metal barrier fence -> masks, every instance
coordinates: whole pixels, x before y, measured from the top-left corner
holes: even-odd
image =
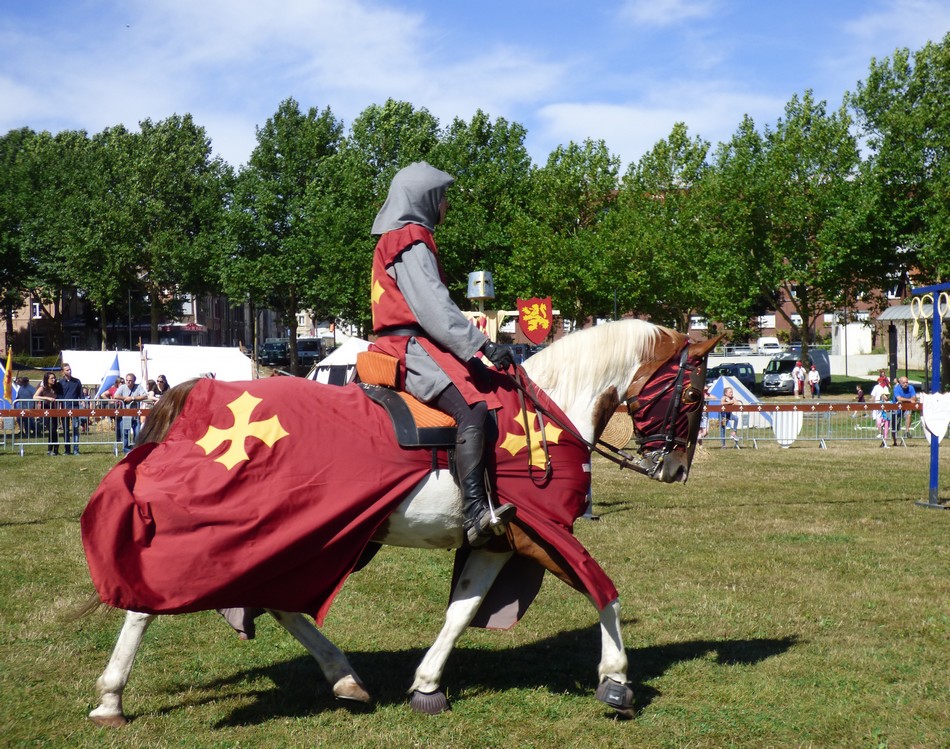
[[[32,399],[13,401],[13,408],[0,410],[0,448],[17,450],[22,457],[27,450],[36,451],[46,450],[49,455],[80,454],[83,446],[104,446],[118,456],[120,450],[131,446],[150,403],[144,402],[141,408],[125,408],[121,401],[105,399],[95,400],[59,400],[52,404]]]
[[[888,447],[894,444],[905,446],[913,439],[925,440],[920,415],[921,405],[899,407],[895,404],[806,401],[797,403],[721,405],[707,403],[704,409],[708,419],[708,432],[702,444],[728,448],[751,447],[756,449],[763,444],[776,444],[785,448],[796,442],[816,443],[820,447],[826,449],[831,441],[851,442],[855,441],[876,442]]]

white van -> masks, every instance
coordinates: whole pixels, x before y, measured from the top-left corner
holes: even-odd
[[[783,349],[777,337],[760,337],[757,341],[757,352],[761,355],[774,355],[782,352]]]
[[[769,394],[794,394],[794,383],[791,373],[800,357],[800,350],[781,353],[770,360],[763,373],[762,382],[762,392]],[[826,350],[814,348],[808,351],[809,364],[815,364],[820,376],[820,388],[823,393],[831,383],[830,360]]]

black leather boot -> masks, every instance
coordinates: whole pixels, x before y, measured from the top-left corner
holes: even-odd
[[[494,521],[490,511],[485,482],[484,457],[484,432],[479,427],[469,427],[458,435],[455,454],[456,465],[462,496],[463,527],[470,547],[478,547],[484,545],[495,535],[501,535],[506,532],[507,524],[516,515],[516,507],[511,504],[505,504],[496,508]]]

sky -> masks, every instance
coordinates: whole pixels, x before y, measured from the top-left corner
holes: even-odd
[[[525,146],[539,166],[557,146],[602,139],[626,169],[684,121],[690,134],[715,144],[729,140],[746,114],[762,129],[776,124],[790,99],[810,89],[833,110],[866,77],[872,58],[883,59],[901,47],[914,51],[950,33],[950,0],[800,0],[794,3],[745,0],[483,0],[451,2],[407,0],[13,0],[0,11],[0,133],[25,126],[37,131],[85,130],[89,135],[119,124],[136,131],[140,122],[188,114],[208,132],[214,153],[235,167],[245,164],[256,143],[255,132],[291,96],[304,108],[329,109],[347,128],[366,107],[394,98],[428,110],[445,128],[457,117],[468,121],[477,110],[526,127]]]

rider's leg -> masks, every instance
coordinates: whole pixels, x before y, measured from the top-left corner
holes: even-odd
[[[474,547],[483,545],[494,536],[493,525],[504,533],[504,526],[515,516],[515,507],[509,503],[496,508],[494,524],[487,495],[485,472],[485,428],[488,417],[488,407],[483,401],[469,406],[456,385],[450,385],[435,398],[434,406],[454,417],[457,423],[458,434],[455,453],[457,473],[462,494],[463,525],[469,544]]]

